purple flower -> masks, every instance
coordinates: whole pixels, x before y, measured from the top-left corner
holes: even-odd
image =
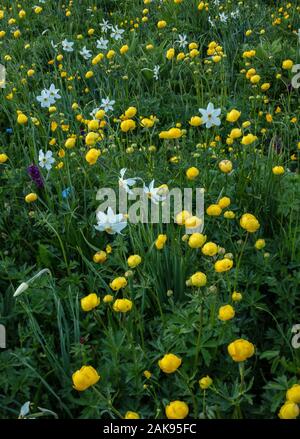
[[[42,188],[44,187],[44,183],[38,167],[37,165],[31,164],[27,169],[27,171],[29,175],[38,188]]]

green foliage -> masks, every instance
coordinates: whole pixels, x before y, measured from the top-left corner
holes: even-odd
[[[300,215],[299,132],[299,90],[291,88],[292,71],[281,68],[285,58],[300,62],[296,31],[300,26],[297,3],[263,1],[223,2],[220,8],[211,0],[201,11],[196,0],[152,2],[107,0],[99,2],[84,0],[71,3],[50,0],[41,4],[42,12],[35,11],[36,1],[19,2],[3,0],[4,17],[0,21],[1,62],[6,68],[6,86],[0,93],[0,154],[7,154],[9,160],[0,160],[0,323],[6,326],[7,348],[0,350],[0,418],[17,418],[24,403],[31,401],[25,417],[94,418],[124,418],[126,411],[134,411],[144,418],[166,418],[165,408],[171,401],[180,400],[189,404],[189,417],[211,419],[276,418],[289,388],[300,381],[300,351],[291,346],[292,327],[299,322]],[[126,178],[138,177],[137,185],[141,187],[154,179],[156,188],[163,184],[170,188],[205,188],[205,209],[225,196],[230,198],[230,205],[217,217],[206,215],[203,234],[220,248],[212,258],[189,246],[185,228],[172,220],[170,224],[129,224],[119,236],[95,230],[98,189],[108,187],[118,191],[119,171],[127,167]],[[91,166],[85,158],[88,148],[85,141],[92,112],[106,96],[115,101],[114,108],[105,115],[100,138],[93,147],[102,150],[97,163]],[[221,126],[208,129],[191,125],[189,120],[210,103],[221,109]],[[39,167],[45,187],[38,189],[26,171],[30,164],[38,164],[40,149],[52,151],[56,162],[49,171]],[[71,375],[85,365],[93,366],[101,376],[99,383],[84,391],[76,391]],[[234,362],[228,352],[228,345],[241,337],[255,344],[255,354],[244,362]],[[41,107],[36,97],[53,83],[61,95],[52,112]],[[182,358],[182,364],[174,373],[166,374],[158,367],[158,361],[169,352]],[[136,129],[127,133],[122,132],[120,121],[129,106],[136,106]],[[247,233],[238,223],[243,213],[253,213],[261,226],[255,233]],[[104,19],[124,30],[121,40],[115,40],[100,29]],[[92,292],[100,298],[100,305],[88,312],[83,311],[80,300]],[[233,269],[225,273],[217,273],[213,264],[225,255],[234,261]],[[180,139],[162,140],[158,134],[177,125],[183,129]],[[191,286],[190,277],[199,270],[207,275],[207,284],[200,288]],[[228,304],[234,307],[235,317],[227,321],[220,321],[219,308]],[[132,309],[125,313],[115,312],[115,299],[132,300]],[[188,46],[180,47],[178,37],[185,34],[189,43],[197,43],[198,54],[192,57]],[[114,292],[109,284],[119,276],[125,276],[128,285]],[[185,54],[183,60],[166,58],[166,51],[172,47]],[[233,123],[226,121],[226,114],[234,108],[241,112],[241,118]],[[225,159],[232,161],[233,171],[227,174],[220,171],[219,162]],[[220,62],[214,62],[208,47],[213,41],[221,54]],[[193,165],[201,171],[195,180],[187,180],[186,171]],[[127,260],[130,255],[140,255],[143,261],[136,267],[130,267]],[[199,380],[207,375],[214,380],[207,390],[200,389]],[[74,42],[74,52],[63,51],[61,43],[64,39]],[[252,67],[261,78],[257,85],[246,75]],[[141,119],[153,116],[155,123],[149,129],[141,126]],[[250,133],[258,138],[250,145],[242,144],[240,139]],[[97,264],[93,255],[101,250],[106,252],[106,261]],[[17,110],[29,117],[25,125],[17,124]],[[12,295],[23,281],[29,286],[17,298]],[[168,237],[160,251],[155,244],[160,233]],[[99,38],[109,39],[107,50],[96,48]],[[39,198],[30,204],[25,201],[25,195],[35,192]],[[84,46],[93,53],[88,61],[79,53]],[[75,134],[75,148],[64,147],[66,140]],[[274,175],[272,168],[279,165],[284,167],[284,175]],[[231,295],[235,291],[243,293],[242,301],[234,302]],[[255,247],[256,239],[265,239],[267,245],[259,250]],[[91,60],[101,51],[105,58],[96,65]],[[232,139],[232,128],[241,128],[242,136]],[[109,61],[105,56],[108,50],[115,50],[115,57]],[[246,59],[242,53],[255,49],[255,56]],[[157,29],[159,19],[168,22],[165,29]],[[124,56],[119,53],[123,43],[130,48]],[[229,209],[235,215],[232,220],[223,216]],[[158,80],[154,75],[154,66],[160,66]],[[262,91],[262,83],[271,83],[268,90]],[[19,15],[21,6],[27,14],[23,19]],[[13,34],[18,28],[22,32],[19,39]],[[46,267],[49,271],[31,279]],[[89,70],[95,74],[89,78],[85,75]]]

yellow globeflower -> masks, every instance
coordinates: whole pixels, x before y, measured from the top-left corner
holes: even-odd
[[[217,216],[221,215],[222,211],[221,207],[217,204],[211,204],[206,210],[207,215],[212,216]]]
[[[110,284],[110,286],[113,291],[117,291],[127,286],[127,281],[125,277],[116,277]]]
[[[232,211],[226,211],[223,216],[227,219],[234,219],[235,217],[235,213]]]
[[[219,308],[218,317],[220,320],[225,321],[231,320],[235,315],[235,311],[233,307],[230,305],[225,305]]]
[[[260,75],[256,75],[258,74],[251,76],[250,81],[251,83],[256,84],[260,81],[261,78]]]
[[[72,138],[68,138],[65,143],[65,147],[70,149],[74,147],[76,143],[76,138],[74,137],[70,137]]]
[[[208,375],[204,377],[199,380],[199,385],[202,390],[204,390],[211,386],[213,382],[213,381]]]
[[[230,133],[229,136],[232,139],[236,139],[242,136],[242,130],[238,128],[233,128]]]
[[[109,50],[107,53],[106,57],[108,58],[106,59],[112,59],[115,55],[117,53],[113,50]]]
[[[272,171],[274,175],[280,175],[284,174],[285,171],[283,166],[276,166],[272,168]]]
[[[124,419],[140,419],[140,417],[138,413],[136,412],[131,411],[127,411],[125,415]]]
[[[175,50],[174,48],[170,48],[170,50],[169,48],[166,54],[166,58],[169,60],[172,60],[174,58],[175,54]]]
[[[232,162],[229,160],[222,160],[219,164],[219,169],[224,173],[230,173],[232,171],[233,167]]]
[[[91,366],[84,366],[80,368],[82,369],[76,371],[72,376],[73,386],[76,390],[81,391],[83,391],[95,384],[99,381],[100,377],[100,376],[95,369]]]
[[[228,197],[222,197],[218,202],[218,204],[221,208],[222,209],[226,208],[227,207],[231,204],[231,199]]]
[[[165,354],[163,358],[158,361],[159,366],[162,371],[168,374],[173,373],[179,368],[182,362],[182,360],[177,356],[171,353],[167,354]]]
[[[267,91],[271,86],[271,84],[269,83],[265,83],[261,85],[261,90],[263,91]]]
[[[136,127],[136,123],[135,121],[131,119],[127,119],[127,120],[122,121],[120,126],[121,130],[121,131],[126,132],[134,130]]]
[[[202,121],[201,117],[197,116],[193,116],[193,118],[192,116],[189,122],[190,125],[194,127],[198,127],[198,126],[202,125]]]
[[[129,48],[129,46],[127,45],[123,45],[120,49],[120,54],[124,54],[128,52]]]
[[[241,116],[241,112],[237,111],[239,110],[234,109],[232,110],[228,113],[227,114],[226,120],[229,122],[233,123],[237,121],[240,117]]]
[[[241,141],[241,144],[245,145],[249,145],[253,143],[257,140],[257,136],[254,135],[250,133],[248,135],[244,136],[243,137]]]
[[[214,268],[215,266],[215,271],[219,273],[225,272],[230,270],[231,269],[233,265],[233,261],[231,259],[225,258],[223,259],[215,262]]]
[[[94,165],[97,161],[100,155],[101,155],[101,151],[99,149],[91,148],[87,153],[85,157],[86,161],[91,165]]]
[[[25,200],[28,204],[29,203],[36,201],[38,197],[36,193],[30,193],[25,196]]]
[[[163,20],[159,20],[161,21],[158,21],[157,25],[158,29],[162,29],[166,27],[167,26],[167,22]]]
[[[188,406],[185,402],[176,400],[169,403],[166,407],[165,412],[168,419],[183,419],[187,417],[189,412],[189,410]]]
[[[240,362],[244,361],[249,358],[253,355],[255,350],[254,345],[250,342],[244,339],[237,339],[228,345],[228,352],[229,354],[235,362]]]
[[[155,245],[158,250],[162,250],[167,240],[167,236],[168,235],[160,234],[156,240],[155,243]]]
[[[231,297],[234,302],[238,302],[241,301],[243,296],[242,295],[240,292],[235,291],[233,292]]]
[[[289,401],[291,401],[297,404],[300,404],[300,384],[295,384],[290,388],[289,388],[286,394],[286,399]]]
[[[114,299],[112,295],[107,294],[107,295],[104,296],[103,301],[105,303],[109,303],[113,301]]]
[[[95,308],[100,304],[100,298],[94,293],[92,293],[88,295],[81,299],[81,306],[82,310],[86,312],[90,311]]]
[[[107,257],[107,253],[104,251],[101,250],[96,253],[95,253],[93,257],[93,261],[96,263],[104,263],[106,261]]]
[[[211,242],[207,242],[202,248],[201,250],[204,255],[208,256],[212,256],[216,255],[218,251],[218,247],[215,243]]]
[[[113,306],[113,310],[116,312],[120,312],[125,313],[131,310],[133,305],[132,301],[128,299],[118,299],[114,302]]]
[[[176,223],[179,225],[185,225],[186,220],[192,216],[191,213],[185,210],[183,210],[183,211],[177,214],[175,220],[176,218]]]
[[[199,174],[199,169],[195,167],[191,167],[187,169],[186,174],[187,178],[190,180],[194,180]]]
[[[299,407],[297,404],[291,401],[286,401],[282,407],[281,407],[278,415],[280,419],[296,419],[299,415],[300,412]]]
[[[183,134],[183,132],[181,129],[177,128],[172,128],[167,131],[163,131],[159,133],[159,138],[164,139],[176,139],[180,138]]]
[[[292,60],[288,59],[286,61],[285,59],[282,63],[282,68],[286,70],[291,70],[294,64]]]
[[[17,119],[17,123],[21,125],[23,125],[27,123],[28,121],[28,117],[24,114],[21,112],[18,115]]]
[[[189,229],[191,229],[192,232],[194,230],[192,229],[197,229],[202,224],[202,220],[196,216],[191,216],[185,220],[185,227]]]
[[[137,255],[131,255],[127,260],[128,265],[130,268],[134,268],[139,265],[142,261],[142,260],[141,256]]]
[[[152,375],[152,374],[149,370],[145,370],[143,373],[146,379],[150,379]]]
[[[190,282],[192,286],[198,287],[202,287],[206,285],[207,281],[207,277],[204,273],[199,271],[199,272],[194,273],[190,278]]]
[[[85,142],[87,146],[94,146],[97,142],[99,138],[99,134],[91,131],[91,132],[88,133],[85,138]]]
[[[243,215],[240,220],[240,226],[244,229],[248,231],[249,233],[253,233],[257,231],[260,227],[260,223],[258,221],[255,216],[249,213],[247,213]]]
[[[255,243],[255,248],[258,250],[260,250],[264,248],[266,244],[266,243],[264,239],[258,239]]]
[[[204,243],[205,243],[207,238],[206,235],[204,235],[200,233],[194,233],[189,236],[188,245],[192,248],[198,248],[202,247]]]
[[[1,153],[0,156],[0,164],[1,164],[5,163],[8,159],[8,157],[5,153]]]

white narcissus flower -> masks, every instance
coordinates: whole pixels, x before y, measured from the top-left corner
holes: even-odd
[[[96,45],[97,49],[105,50],[109,47],[108,46],[109,41],[101,37],[101,38],[96,41]]]
[[[101,24],[100,22],[101,31],[105,33],[112,27],[108,21],[103,19],[102,22]]]
[[[87,46],[84,46],[80,52],[79,52],[82,57],[86,60],[90,59],[92,56],[92,52],[85,47]]]
[[[66,39],[62,41],[62,47],[64,51],[69,52],[73,52],[74,50],[73,48],[74,42],[69,41]]]
[[[112,111],[113,109],[114,103],[115,105],[115,100],[110,100],[108,96],[106,99],[102,99],[101,102],[100,108],[102,108],[105,112]]]
[[[122,39],[122,35],[125,31],[122,29],[118,28],[118,26],[115,26],[111,28],[112,32],[111,31],[110,37],[112,38],[116,41],[117,41]]]
[[[219,18],[221,22],[226,23],[228,19],[228,17],[225,13],[221,13],[220,15],[219,13]]]
[[[112,235],[117,233],[120,234],[123,229],[127,226],[127,222],[123,215],[124,214],[115,214],[111,208],[112,207],[108,207],[107,209],[107,213],[105,213],[101,211],[96,212],[97,224],[95,227],[95,229],[101,232],[106,231],[107,233]]]
[[[179,47],[184,48],[186,47],[188,43],[187,39],[187,35],[183,34],[179,34],[178,36],[178,40],[175,41],[175,43],[178,43]]]
[[[56,89],[54,84],[51,84],[50,89],[49,87],[48,91],[51,97],[55,100],[60,99],[61,97],[58,92],[59,92],[59,89]]]
[[[61,98],[62,97],[58,94],[59,90],[60,89],[56,89],[54,84],[51,84],[50,88],[42,90],[41,95],[36,98],[38,102],[40,102],[42,108],[48,108],[53,104],[54,104],[56,100]]]
[[[220,126],[221,122],[219,117],[221,113],[221,108],[215,109],[213,104],[209,103],[207,107],[207,109],[199,109],[200,114],[201,112],[201,117],[203,124],[206,124],[206,128],[210,128],[213,126]]]
[[[120,171],[119,183],[119,187],[123,188],[127,193],[132,194],[133,194],[133,191],[129,188],[136,184],[136,180],[140,179],[137,177],[132,178],[124,179],[124,175],[125,175],[127,169],[126,168],[122,168]]]
[[[50,95],[49,91],[45,89],[46,90],[42,90],[41,95],[37,96],[36,99],[40,104],[42,108],[48,108],[53,104],[55,103],[55,99]]]
[[[159,195],[163,192],[162,191],[161,188],[155,188],[154,186],[155,180],[152,180],[149,185],[149,186],[144,185],[143,189],[148,198],[155,204],[157,204],[161,201],[164,201],[166,198],[166,196]]]
[[[51,156],[53,155],[52,151],[48,150],[45,154],[41,149],[39,152],[39,166],[42,168],[44,168],[49,171],[50,169],[51,171],[52,166],[55,161],[55,159]]]

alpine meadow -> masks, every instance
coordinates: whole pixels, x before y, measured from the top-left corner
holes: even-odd
[[[153,419],[157,420],[248,419],[300,419],[300,1],[250,0],[0,0],[0,419]]]

